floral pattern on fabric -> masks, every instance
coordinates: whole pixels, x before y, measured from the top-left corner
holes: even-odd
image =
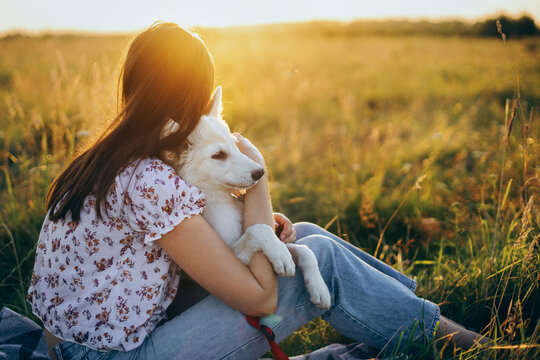
[[[81,343],[98,350],[113,349],[127,351],[136,348],[165,316],[165,311],[176,295],[180,271],[172,259],[154,242],[188,217],[201,213],[205,204],[204,196],[200,190],[180,179],[171,167],[160,160],[147,158],[130,163],[117,176],[107,196],[105,206],[108,213],[101,219],[97,218],[95,209],[96,201],[95,196],[91,194],[85,200],[79,223],[74,224],[69,217],[54,223],[46,217],[38,241],[35,264],[28,295],[34,314],[39,317],[50,332],[60,338]]]

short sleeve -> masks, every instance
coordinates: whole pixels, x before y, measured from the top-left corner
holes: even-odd
[[[144,159],[137,165],[132,167],[131,171],[124,171],[120,176],[126,178],[124,181],[128,180],[127,191],[123,194],[126,218],[131,228],[137,231],[145,233],[144,242],[149,243],[159,239],[187,218],[201,213],[205,205],[205,198],[202,192],[196,187],[185,182],[177,176],[172,167],[157,159]]]

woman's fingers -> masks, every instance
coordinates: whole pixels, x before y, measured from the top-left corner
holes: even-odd
[[[296,233],[293,228],[291,232],[285,239],[282,238],[281,240],[285,243],[291,243],[295,241],[296,239]]]
[[[248,139],[244,137],[238,133],[234,133],[233,135],[237,140],[237,145],[240,151],[245,155],[254,161],[263,166],[264,166],[264,159],[260,152],[254,144]]]
[[[282,238],[287,237],[292,233],[293,227],[291,222],[287,217],[280,213],[278,213],[278,217],[279,219],[280,217],[283,228],[281,235],[282,235]]]
[[[282,242],[287,243],[294,242],[296,239],[296,233],[293,226],[291,221],[284,215],[280,213],[274,213],[274,217],[276,229],[276,233]]]

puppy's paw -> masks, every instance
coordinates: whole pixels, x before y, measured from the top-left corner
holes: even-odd
[[[309,280],[306,276],[305,283],[306,287],[310,296],[310,301],[320,308],[329,309],[331,306],[331,296],[327,286],[319,273],[318,276],[311,276]]]
[[[295,275],[296,266],[293,260],[291,255],[283,243],[280,242],[280,244],[275,243],[277,245],[265,252],[266,255],[273,266],[275,271],[277,275],[283,276],[290,277]]]
[[[250,227],[246,230],[246,236],[251,247],[257,251],[262,250],[269,260],[277,274],[281,276],[294,276],[296,268],[296,266],[290,253],[286,245],[279,240],[276,236],[273,229],[269,226],[264,224],[257,224]]]

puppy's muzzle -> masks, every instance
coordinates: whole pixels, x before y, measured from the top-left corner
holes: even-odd
[[[260,169],[254,170],[251,174],[251,178],[252,176],[253,181],[257,181],[264,175],[265,171],[263,168],[258,168]]]

